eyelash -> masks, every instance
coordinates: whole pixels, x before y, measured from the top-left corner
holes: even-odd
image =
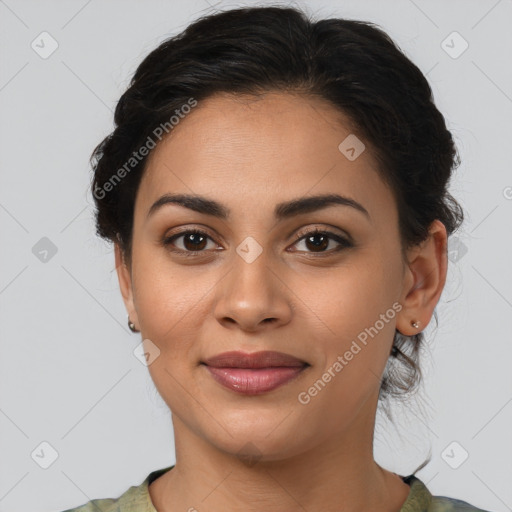
[[[301,233],[292,245],[295,245],[308,237],[319,235],[323,235],[341,244],[336,248],[328,251],[315,253],[316,252],[306,251],[306,253],[321,257],[324,256],[339,252],[344,249],[350,248],[354,246],[351,241],[332,232],[315,228],[316,229]],[[172,242],[183,236],[193,234],[201,235],[214,241],[205,231],[196,228],[180,232],[169,237],[164,238],[162,242],[164,246],[168,248],[171,252],[188,257],[193,257],[206,252],[206,250],[196,251],[184,251],[180,249],[172,248]]]

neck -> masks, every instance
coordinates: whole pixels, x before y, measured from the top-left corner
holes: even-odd
[[[222,510],[228,512],[239,510],[264,510],[268,512],[337,510],[344,512],[377,510],[395,512],[400,510],[411,488],[397,475],[381,468],[373,459],[373,435],[374,421],[357,421],[347,432],[312,445],[310,449],[291,456],[271,460],[255,451],[254,457],[245,457],[219,450],[216,446],[195,434],[177,417],[173,416],[174,433],[176,442],[176,466],[150,485],[150,495],[158,512],[169,512],[175,510]]]

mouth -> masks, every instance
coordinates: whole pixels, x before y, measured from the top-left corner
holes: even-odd
[[[200,362],[215,380],[224,387],[240,394],[251,395],[259,395],[273,390],[285,384],[299,375],[310,365],[306,362],[288,354],[272,351],[265,351],[253,353],[233,352],[226,352]]]

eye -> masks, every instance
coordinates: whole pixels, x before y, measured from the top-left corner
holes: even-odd
[[[332,232],[316,228],[302,235],[293,245],[296,245],[302,242],[306,249],[305,252],[324,254],[327,253],[329,254],[340,251],[346,248],[353,247],[353,243],[347,239],[339,235]],[[333,248],[326,250],[330,245],[332,245],[333,240],[338,245]]]
[[[300,237],[295,241],[294,246],[302,242],[306,248],[298,251],[322,255],[326,254],[328,255],[342,250],[346,248],[353,247],[353,243],[346,238],[332,232],[316,228],[316,229],[300,233]],[[194,256],[209,249],[217,250],[217,244],[205,231],[198,229],[190,229],[165,238],[162,242],[171,251],[180,255],[189,256]],[[333,248],[327,249],[334,244],[338,244]],[[209,240],[213,245],[208,246]],[[176,242],[180,239],[180,243]]]
[[[205,249],[212,249],[212,247],[208,247],[208,239],[214,244],[214,250],[217,246],[211,237],[204,231],[197,229],[192,230],[182,231],[183,232],[165,238],[163,241],[164,246],[170,246],[169,249],[174,252],[183,254],[187,256],[201,252]],[[182,247],[176,248],[175,241],[182,239],[181,243]]]

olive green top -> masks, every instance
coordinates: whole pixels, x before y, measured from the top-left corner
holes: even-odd
[[[65,512],[157,512],[151,500],[148,488],[149,484],[167,471],[174,467],[174,465],[151,472],[140,485],[131,487],[118,498],[95,499],[75,508],[62,511]],[[411,487],[408,497],[400,511],[401,512],[455,512],[459,511],[488,512],[456,499],[432,495],[422,481],[413,475],[400,477]]]

